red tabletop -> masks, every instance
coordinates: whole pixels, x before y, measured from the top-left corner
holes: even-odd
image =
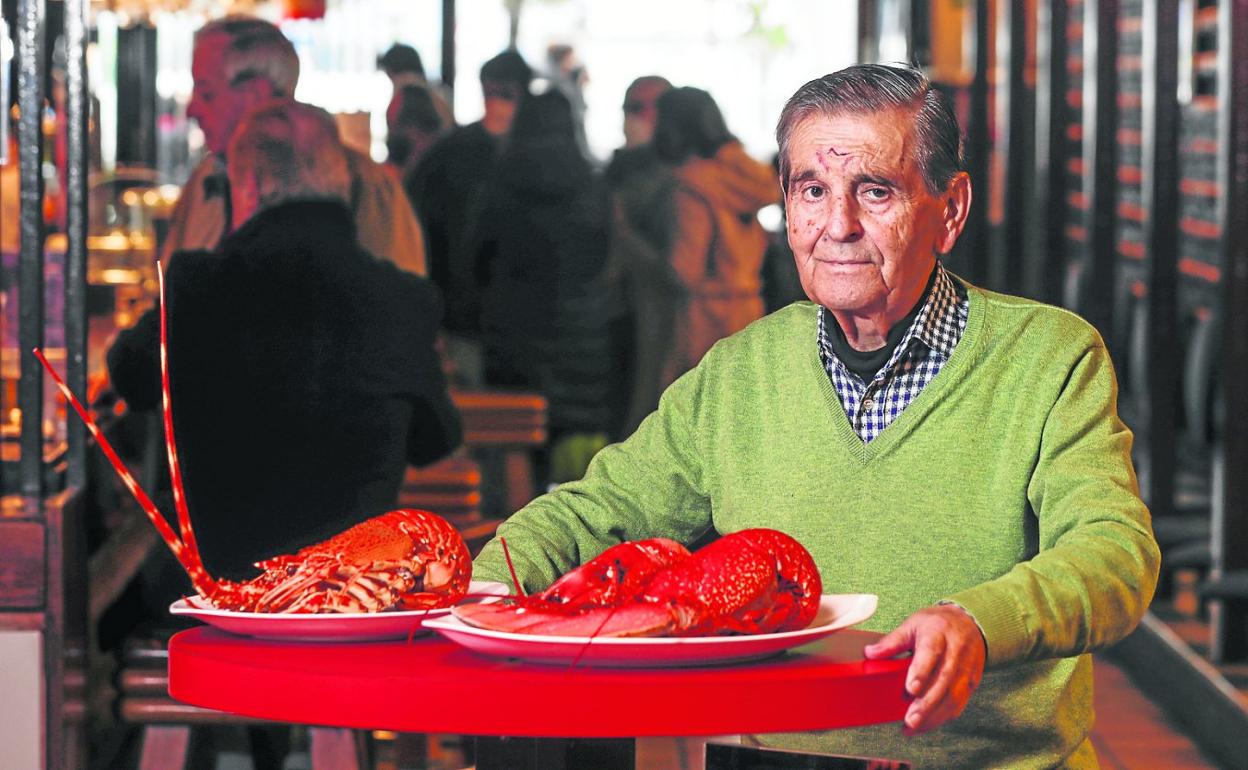
[[[362,643],[299,643],[259,640],[201,627],[177,633],[169,643],[169,695],[186,703],[250,716],[303,724],[430,733],[514,736],[595,738],[735,734],[829,729],[901,720],[909,703],[903,683],[908,660],[865,661],[860,650],[880,635],[849,629],[767,660],[706,668],[601,668],[542,665],[479,655],[434,635],[405,641]]]

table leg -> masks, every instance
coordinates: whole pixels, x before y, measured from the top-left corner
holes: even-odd
[[[309,729],[311,764],[312,770],[360,770],[359,751],[354,731],[342,728],[313,727]]]
[[[476,742],[476,770],[635,770],[635,741],[631,739],[604,739],[497,737],[477,737]]]
[[[188,754],[191,728],[186,725],[146,725],[143,729],[141,754],[139,762],[139,770],[180,770],[185,767]]]

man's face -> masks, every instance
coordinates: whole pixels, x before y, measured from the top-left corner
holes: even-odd
[[[227,34],[208,34],[199,39],[194,51],[192,65],[193,91],[187,110],[188,116],[196,120],[204,135],[207,149],[220,155],[225,152],[232,132],[249,109],[272,94],[271,86],[261,78],[253,78],[232,88],[225,74],[225,52],[230,40]]]
[[[949,187],[965,193],[965,199],[949,191],[937,197],[928,190],[922,178],[912,112],[898,109],[864,115],[814,115],[799,123],[791,135],[788,151],[790,178],[785,194],[789,241],[804,291],[815,303],[856,317],[884,315],[891,324],[905,315],[922,294],[937,254],[947,252],[960,232],[965,213],[958,208],[969,206],[969,183],[961,173]]]
[[[642,84],[626,92],[623,106],[624,118],[623,131],[625,138],[625,146],[631,148],[648,144],[653,136],[657,116],[656,101],[665,88],[656,84]]]
[[[521,94],[521,89],[518,84],[498,81],[483,81],[482,86],[485,110],[482,122],[483,126],[488,133],[496,137],[505,135],[510,129]]]

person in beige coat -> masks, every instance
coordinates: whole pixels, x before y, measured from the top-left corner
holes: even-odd
[[[751,158],[729,130],[715,101],[705,90],[686,87],[665,92],[658,100],[658,115],[653,142],[655,151],[671,172],[671,181],[661,194],[667,196],[668,221],[655,229],[666,232],[662,262],[630,265],[638,287],[636,371],[628,427],[634,427],[657,406],[659,393],[696,364],[715,342],[740,330],[765,314],[761,293],[761,271],[767,237],[756,217],[761,208],[779,201],[779,186],[772,168]]]
[[[276,26],[267,21],[249,16],[227,16],[206,23],[195,35],[192,62],[193,93],[186,112],[201,128],[208,153],[192,172],[173,211],[169,232],[161,248],[161,260],[167,262],[177,250],[212,249],[228,234],[231,217],[225,157],[231,135],[249,111],[275,100],[292,100],[299,75],[299,61],[293,46]],[[362,153],[345,147],[351,180],[348,203],[354,215],[360,241],[371,254],[421,276],[426,272],[423,231],[397,177]]]

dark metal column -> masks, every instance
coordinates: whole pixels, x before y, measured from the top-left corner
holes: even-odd
[[[1031,119],[1032,96],[1025,80],[1027,52],[1026,4],[1004,2],[997,5],[995,55],[1007,75],[996,87],[996,103],[995,108],[997,131],[996,149],[1003,159],[1004,183],[1002,191],[1004,210],[1000,236],[993,241],[997,245],[989,259],[989,286],[1000,291],[1019,293],[1024,291],[1022,271],[1024,261],[1026,208],[1029,201],[1034,199],[1033,186],[1029,177],[1029,160],[1034,148],[1033,123]]]
[[[78,393],[86,394],[87,369],[86,268],[87,259],[86,240],[88,225],[87,193],[88,189],[88,128],[89,110],[86,56],[88,37],[88,0],[65,0],[65,32],[67,63],[67,94],[65,119],[67,123],[67,247],[65,267],[65,315],[66,379],[71,389]],[[69,419],[67,426],[68,448],[67,486],[79,488],[85,484],[86,430],[79,420]]]
[[[1213,566],[1215,574],[1248,569],[1248,472],[1248,401],[1243,392],[1248,372],[1248,257],[1248,4],[1242,0],[1222,0],[1218,3],[1217,90],[1219,150],[1217,164],[1220,195],[1217,202],[1217,218],[1221,235],[1220,249],[1224,268],[1224,286],[1221,397],[1225,415],[1221,432],[1221,489],[1214,488]],[[1212,608],[1213,641],[1211,655],[1215,661],[1241,659],[1248,654],[1248,615],[1242,600],[1235,602],[1215,602]]]
[[[857,61],[866,63],[877,62],[879,58],[879,33],[877,0],[858,0],[858,50]]]
[[[989,234],[988,223],[990,141],[988,101],[988,69],[990,65],[990,52],[988,46],[990,1],[986,0],[975,0],[975,69],[969,95],[969,114],[966,127],[965,162],[973,184],[973,201],[963,233],[955,250],[955,270],[974,283],[984,285],[988,282]]]
[[[451,98],[452,106],[456,71],[456,0],[442,0],[442,36],[441,59],[441,80]]]
[[[1114,262],[1116,257],[1115,242],[1117,89],[1117,0],[1087,0],[1084,5],[1083,159],[1083,190],[1087,203],[1085,223],[1087,238],[1082,263],[1077,310],[1108,339],[1112,330]]]
[[[1028,216],[1035,224],[1033,244],[1025,270],[1024,284],[1027,295],[1055,304],[1060,300],[1066,259],[1066,238],[1062,225],[1066,212],[1064,153],[1066,125],[1069,119],[1066,108],[1067,10],[1066,0],[1040,0],[1037,5],[1037,64],[1035,126],[1035,190]]]
[[[1141,170],[1141,199],[1144,212],[1143,241],[1148,260],[1146,306],[1147,324],[1144,348],[1146,397],[1143,407],[1143,451],[1148,458],[1143,464],[1149,471],[1144,493],[1155,519],[1173,514],[1174,508],[1178,388],[1178,376],[1174,364],[1178,359],[1177,297],[1179,150],[1178,58],[1179,0],[1143,0],[1141,54],[1142,79]]]
[[[19,484],[22,495],[37,497],[42,495],[43,447],[42,425],[43,411],[43,377],[39,364],[31,354],[32,348],[42,346],[44,318],[44,253],[42,154],[42,123],[44,92],[45,0],[19,0],[17,19],[17,88],[20,117],[18,128],[20,190],[20,243],[18,277],[20,379],[18,387],[18,403],[22,413],[20,444]]]

